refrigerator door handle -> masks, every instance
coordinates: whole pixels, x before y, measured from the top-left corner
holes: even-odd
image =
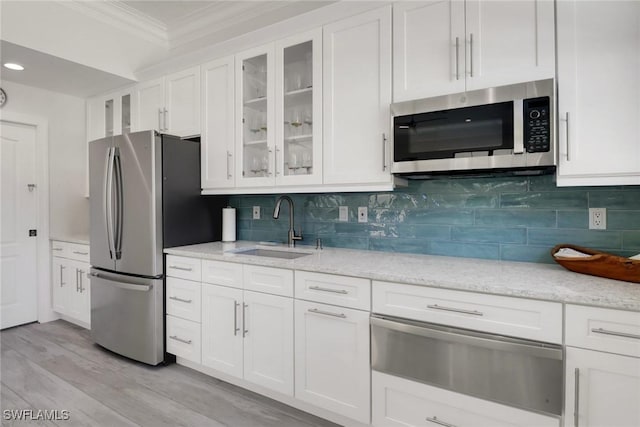
[[[122,170],[119,148],[115,147],[114,152],[115,178],[116,184],[116,200],[114,244],[115,254],[115,259],[117,260],[121,259],[122,249],[123,221],[123,215],[124,211],[123,204],[123,193]]]
[[[152,289],[152,285],[137,284],[131,283],[117,282],[115,278],[112,278],[95,272],[91,272],[90,275],[92,277],[100,278],[111,282],[113,286],[124,289],[129,290],[139,291],[146,292]]]
[[[114,235],[113,224],[113,185],[114,163],[114,153],[115,155],[114,147],[109,147],[107,155],[107,169],[104,192],[105,196],[104,203],[104,211],[107,242],[109,249],[110,258],[114,260],[115,252],[115,245],[113,239]]]

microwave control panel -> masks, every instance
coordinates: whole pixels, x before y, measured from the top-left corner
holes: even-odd
[[[550,124],[550,102],[549,97],[541,97],[523,100],[523,105],[524,143],[524,147],[525,151],[530,153],[541,152],[550,152],[551,133]]]

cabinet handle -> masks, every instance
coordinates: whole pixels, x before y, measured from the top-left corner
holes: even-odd
[[[429,422],[437,424],[442,426],[449,427],[456,427],[455,425],[438,420],[436,416],[428,418],[424,419]]]
[[[338,290],[327,288],[316,286],[312,286],[308,289],[315,290],[324,292],[328,292],[342,294],[348,294],[348,291],[344,290]]]
[[[459,37],[456,37],[455,42],[455,70],[456,80],[460,80],[459,69]]]
[[[640,335],[636,334],[627,333],[619,332],[608,330],[601,328],[596,328],[598,329],[593,328],[590,332],[601,334],[615,336],[629,338],[636,339],[640,339]]]
[[[82,293],[83,293],[85,289],[83,286],[83,276],[85,272],[84,270],[78,270],[79,274],[79,292]]]
[[[76,268],[76,292],[80,292],[79,283],[79,269]]]
[[[60,265],[60,287],[63,287],[65,284],[63,280],[63,271],[66,267],[62,265]]]
[[[158,127],[159,131],[161,131],[163,130],[162,121],[162,117],[163,113],[162,108],[159,108],[158,111]]]
[[[190,299],[188,300],[173,296],[170,296],[169,299],[181,302],[190,304],[193,301]]]
[[[169,338],[180,342],[186,344],[191,344],[192,342],[192,340],[186,340],[179,337],[175,335],[174,336],[170,336]]]
[[[239,304],[237,300],[234,300],[234,336],[236,336],[240,329],[238,328],[237,321],[237,311],[240,304]]]
[[[192,271],[192,268],[181,267],[173,265],[170,265],[169,268],[170,268],[183,271]]]
[[[341,318],[345,318],[347,317],[345,314],[341,313],[333,313],[313,308],[308,310],[310,312],[316,314],[326,315],[329,316]]]
[[[432,304],[434,305],[427,305],[427,308],[439,310],[448,311],[466,314],[474,315],[479,316],[483,316],[483,313],[476,310],[467,310],[455,308],[440,306],[436,304]]]
[[[243,339],[249,331],[246,328],[246,317],[245,312],[246,314],[246,309],[248,306],[248,304],[243,303],[242,315],[242,319],[243,335],[242,333]]]
[[[270,161],[267,165],[267,170],[268,176],[272,176],[272,172],[270,170]],[[268,160],[270,160],[271,156],[271,155],[273,152],[273,150],[272,149],[268,149]]]
[[[278,166],[278,154],[280,151],[280,150],[277,146],[275,149],[275,155],[274,159],[275,167],[275,175],[277,176],[279,175]]]
[[[579,376],[580,372],[579,368],[575,368],[574,373],[575,378],[575,382],[574,386],[575,386],[574,392],[575,396],[574,407],[574,427],[579,427]]]
[[[88,255],[88,252],[73,251],[74,254],[81,255]]]
[[[167,127],[168,120],[167,115],[168,117],[168,111],[165,107],[164,109],[164,129],[162,130],[167,131],[168,131],[168,125]]]
[[[566,111],[565,116],[565,117],[563,121],[565,121],[566,131],[566,157],[568,163],[570,160],[570,113]]]
[[[470,33],[470,41],[469,39],[470,47],[470,76],[473,77],[474,77],[474,63],[473,56],[474,58],[473,51],[473,33]]]
[[[230,179],[232,176],[230,172],[230,167],[229,163],[232,156],[232,155],[228,150],[227,153],[227,160],[226,164],[227,170],[227,179]]]
[[[383,172],[386,171],[387,167],[386,154],[386,143],[387,139],[385,133],[382,133],[382,168]]]
[[[53,251],[62,251],[63,249],[64,248],[59,248],[55,247],[57,248],[52,248]]]

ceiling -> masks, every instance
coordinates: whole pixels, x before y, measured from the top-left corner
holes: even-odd
[[[163,49],[164,56],[156,59],[159,64],[173,56],[194,52],[215,44],[330,4],[336,0],[287,0],[283,1],[251,0],[134,0],[101,0],[97,1],[76,0],[57,2],[114,26],[114,30],[130,30],[132,35],[147,37]],[[2,68],[1,77],[5,80],[81,97],[86,97],[127,85],[131,80],[42,52],[2,40],[0,48],[1,63],[12,61],[25,65],[25,70],[19,73]],[[133,69],[133,76],[141,70]]]

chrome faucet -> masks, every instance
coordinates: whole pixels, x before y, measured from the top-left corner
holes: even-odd
[[[294,205],[292,199],[286,195],[282,195],[277,199],[273,214],[273,219],[278,219],[280,211],[282,200],[286,200],[289,205],[289,216],[288,245],[290,247],[295,247],[295,241],[304,239],[300,230],[300,235],[296,236],[294,228]]]

